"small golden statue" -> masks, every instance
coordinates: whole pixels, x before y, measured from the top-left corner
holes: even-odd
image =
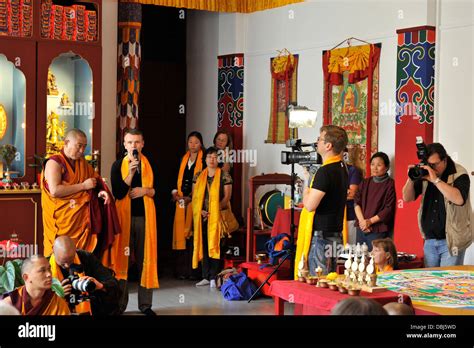
[[[58,114],[52,111],[48,118],[47,123],[46,146],[47,155],[57,154],[62,148],[64,144],[64,140],[65,132],[67,127],[65,122],[63,121],[60,123]]]
[[[72,107],[72,103],[71,103],[67,94],[65,93],[63,93],[60,102],[60,107],[64,108],[68,108]]]
[[[57,96],[59,93],[56,83],[56,78],[50,69],[48,69],[47,89],[47,95],[53,95]]]

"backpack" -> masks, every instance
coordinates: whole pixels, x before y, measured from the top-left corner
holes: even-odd
[[[257,289],[256,285],[250,280],[244,272],[243,272],[230,276],[226,282],[222,284],[221,291],[223,295],[226,300],[231,301],[249,300],[250,298]]]

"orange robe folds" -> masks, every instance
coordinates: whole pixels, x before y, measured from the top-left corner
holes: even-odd
[[[130,251],[131,206],[131,199],[128,194],[122,199],[116,201],[116,205],[120,224],[122,232],[115,237],[112,247],[106,250],[103,255],[102,260],[103,265],[113,270],[116,274],[116,279],[127,280],[128,274],[128,267]],[[143,266],[141,276],[140,285],[148,289],[159,287],[157,269],[157,240],[156,213],[154,201],[153,197],[144,196],[145,218],[145,245]],[[141,163],[142,187],[149,188],[153,188],[154,178],[152,168],[149,162],[142,153],[140,157]],[[122,160],[121,172],[123,181],[128,176],[129,170],[129,162],[127,156]]]
[[[56,198],[52,197],[48,189],[48,185],[43,172],[42,179],[42,202],[44,234],[44,255],[47,257],[51,255],[54,241],[58,236],[66,235],[73,239],[77,248],[93,252],[97,243],[97,234],[100,231],[91,231],[91,211],[90,207],[91,195],[89,191],[83,191],[61,198]],[[101,180],[84,158],[75,161],[74,169],[66,158],[62,151],[57,157],[57,162],[61,162],[63,184],[68,185],[72,185],[81,183],[87,179],[94,177]]]
[[[47,290],[44,295],[41,303],[33,307],[30,302],[30,298],[26,290],[25,286],[21,286],[7,295],[11,298],[12,305],[23,315],[70,315],[70,311],[67,302],[62,298],[58,296],[51,290]]]

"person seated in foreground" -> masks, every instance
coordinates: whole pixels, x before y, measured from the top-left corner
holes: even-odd
[[[332,310],[331,315],[388,315],[387,311],[384,309],[382,305],[375,301],[364,297],[350,297],[352,298],[347,298],[339,302]]]
[[[413,307],[403,303],[392,302],[384,305],[383,308],[387,311],[388,315],[415,315],[415,313]]]
[[[70,311],[67,302],[53,292],[51,288],[52,284],[52,275],[51,268],[46,258],[41,255],[33,255],[23,261],[21,272],[25,285],[19,287],[11,292],[4,294],[3,302],[14,306],[19,311],[21,315],[27,315],[31,316],[38,315],[70,315]]]
[[[392,271],[398,268],[398,261],[396,248],[393,241],[389,238],[385,238],[383,239],[377,239],[372,242],[373,249],[372,250],[372,254],[374,257],[376,273],[380,273]]]

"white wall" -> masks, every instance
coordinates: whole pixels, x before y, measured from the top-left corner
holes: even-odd
[[[455,161],[460,163],[470,172],[474,171],[474,143],[473,139],[474,129],[474,108],[473,104],[474,96],[474,0],[441,0],[439,4],[439,20],[437,40],[438,66],[436,79],[438,91],[438,101],[435,118],[435,139],[444,145],[447,151]],[[465,264],[474,264],[474,249],[472,245],[468,250],[465,257]],[[470,175],[471,181],[471,202],[474,202],[474,177]]]
[[[217,64],[219,33],[219,14],[213,12],[199,11],[188,11],[187,24],[187,114],[187,118],[186,123],[187,133],[194,130],[201,131],[206,148],[210,145],[217,128]]]
[[[110,175],[110,169],[115,159],[116,151],[116,133],[110,129],[116,129],[116,123],[117,107],[116,103],[117,83],[117,31],[118,9],[118,0],[108,0],[102,2],[102,92],[102,106],[101,110],[102,114],[101,127],[101,174],[108,179]]]

